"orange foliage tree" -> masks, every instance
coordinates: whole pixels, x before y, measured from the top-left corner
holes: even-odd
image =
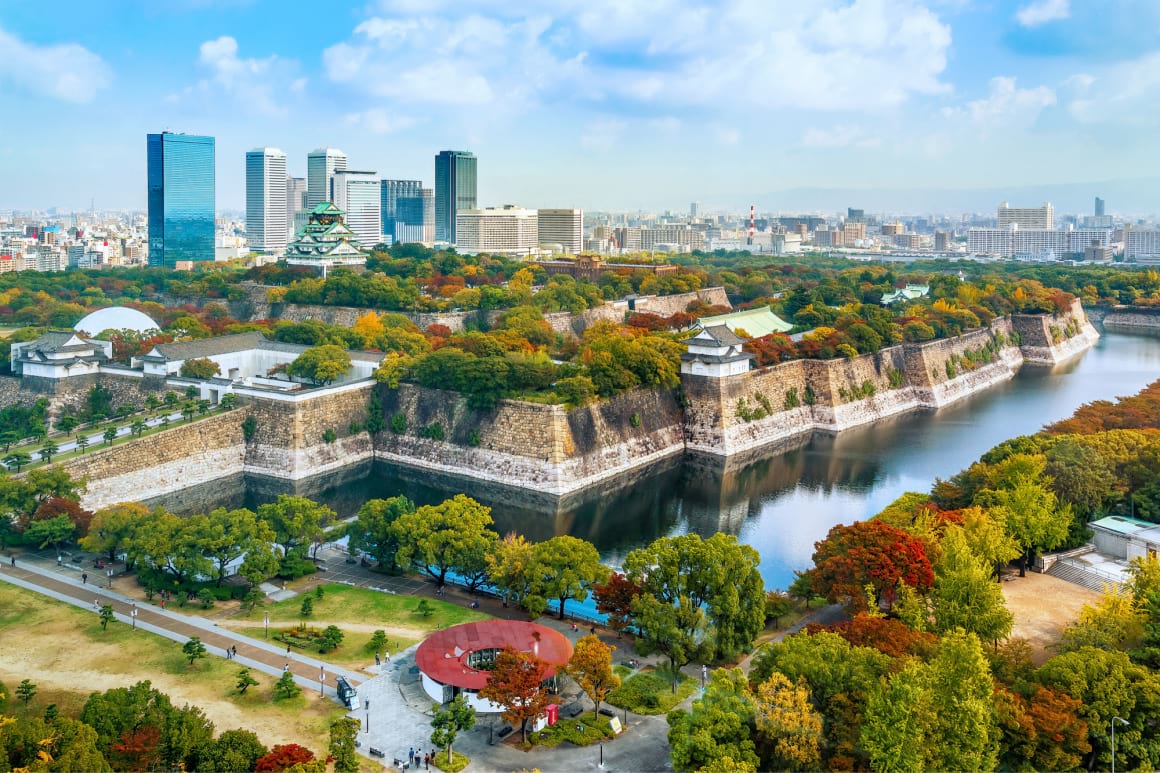
[[[931,587],[934,580],[933,569],[921,540],[901,530],[875,520],[833,526],[825,540],[816,543],[813,558],[815,566],[810,572],[815,591],[834,602],[841,601],[854,611],[866,609],[866,587],[874,592],[877,600],[892,605],[896,586],[901,583],[923,591]]]
[[[486,686],[478,692],[479,696],[503,707],[503,719],[513,724],[520,722],[523,741],[527,743],[527,722],[545,711],[551,697],[543,683],[547,676],[548,664],[533,653],[519,652],[510,647],[506,647],[497,654],[494,670],[489,674]]]

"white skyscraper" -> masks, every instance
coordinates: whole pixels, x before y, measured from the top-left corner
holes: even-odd
[[[583,211],[579,209],[538,209],[538,236],[541,246],[558,245],[562,252],[575,255],[580,253],[583,245]]]
[[[383,241],[381,213],[381,182],[373,171],[343,170],[335,171],[333,181],[333,203],[340,209],[345,211],[345,225],[356,234],[360,243],[368,250]]]
[[[259,148],[246,153],[246,226],[248,247],[252,250],[278,254],[284,250],[287,243],[287,161],[285,153],[275,148]]]
[[[333,201],[334,197],[332,182],[334,173],[347,168],[347,156],[340,150],[332,148],[320,148],[308,154],[307,182],[308,186],[307,197],[307,208],[311,209],[323,201]]]

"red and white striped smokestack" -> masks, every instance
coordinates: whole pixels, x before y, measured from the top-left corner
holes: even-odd
[[[755,206],[751,205],[750,219],[749,224],[748,238],[747,243],[752,245],[755,234]]]

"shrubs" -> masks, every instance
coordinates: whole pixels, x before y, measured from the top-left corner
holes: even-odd
[[[390,428],[393,433],[398,434],[405,434],[407,427],[407,420],[404,414],[399,413],[393,416],[390,423]]]

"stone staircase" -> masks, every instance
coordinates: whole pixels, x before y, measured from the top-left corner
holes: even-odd
[[[1118,581],[1082,562],[1069,558],[1065,558],[1054,563],[1046,573],[1051,576],[1086,588],[1096,592],[1104,592],[1107,587]]]

